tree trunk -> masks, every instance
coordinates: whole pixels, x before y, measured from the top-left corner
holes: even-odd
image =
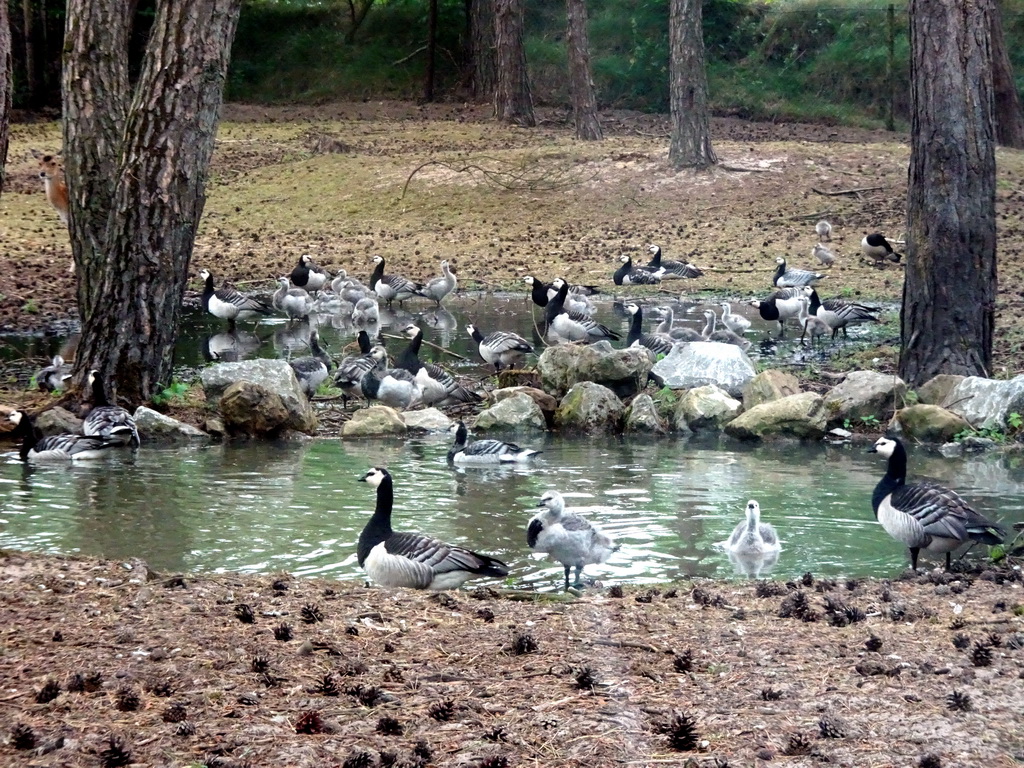
[[[1014,148],[1024,148],[1024,114],[1014,79],[1011,64],[1006,46],[1001,14],[997,3],[993,8],[990,25],[995,103],[995,121],[997,142],[1001,145]]]
[[[572,98],[577,139],[586,140],[602,140],[603,134],[598,117],[595,91],[591,73],[587,24],[587,12],[585,0],[566,0],[567,24],[567,40]]]
[[[941,373],[986,376],[990,373],[997,280],[996,269],[994,107],[989,15],[993,12],[993,0],[975,0],[970,14],[964,13],[961,0],[912,0],[909,8],[911,53],[911,151],[907,210],[908,242],[901,325],[903,344],[898,373],[913,388]]]
[[[32,108],[38,107],[40,100],[40,96],[37,81],[37,68],[35,52],[33,21],[33,13],[31,0],[22,0],[22,30],[24,42],[26,103]]]
[[[523,36],[523,0],[495,0],[495,34],[497,61],[496,116],[502,121],[526,127],[536,126],[528,75]]]
[[[472,92],[474,99],[493,103],[497,86],[497,71],[495,47],[495,23],[494,0],[467,0],[469,16],[469,41],[468,50]]]
[[[702,23],[701,0],[671,0],[670,23],[670,103],[672,130],[669,157],[670,163],[677,169],[686,167],[705,168],[718,162],[711,143]]]
[[[132,403],[147,402],[172,375],[172,354],[196,231],[205,201],[205,185],[212,152],[231,46],[242,0],[160,1],[133,100],[123,118],[124,138],[115,151],[114,184],[100,252],[82,254],[94,261],[89,278],[90,313],[83,316],[83,329],[76,360],[76,373],[95,367],[104,380],[116,382],[119,396]],[[110,12],[124,7],[120,0],[71,0],[72,6],[104,6]],[[70,59],[88,58],[93,51],[75,46],[70,48]],[[77,252],[89,244],[75,239],[76,260],[85,261]],[[84,17],[87,9],[73,7],[68,16]],[[102,40],[103,30],[93,29],[93,35]],[[96,182],[77,178],[78,185]],[[88,16],[97,22],[102,14]],[[88,139],[79,131],[79,141]]]
[[[12,40],[10,30],[8,14],[8,5],[6,0],[0,0],[0,195],[4,189],[6,162],[8,152],[10,115],[12,107],[13,75]]]
[[[423,102],[432,102],[434,99],[436,56],[437,28],[438,13],[438,0],[428,0],[427,58]]]

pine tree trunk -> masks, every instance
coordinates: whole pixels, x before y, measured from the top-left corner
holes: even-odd
[[[495,34],[497,63],[496,116],[502,121],[526,127],[536,126],[528,75],[523,36],[523,0],[495,0]]]
[[[9,140],[10,115],[12,107],[13,75],[12,41],[9,23],[8,6],[6,0],[0,0],[0,196],[4,188]]]
[[[105,380],[116,382],[119,396],[132,403],[147,402],[172,375],[172,356],[196,230],[203,211],[208,167],[212,154],[231,46],[242,0],[163,0],[158,6],[135,96],[124,118],[124,140],[118,149],[115,182],[103,238],[104,258],[93,265],[90,314],[83,317],[83,329],[76,360],[76,371],[94,367]],[[71,0],[116,8],[120,0]],[[70,57],[87,56],[89,51],[74,47]]]
[[[902,351],[898,373],[913,388],[941,373],[986,376],[990,373],[997,280],[996,267],[994,106],[989,17],[993,10],[993,0],[975,0],[970,14],[964,13],[961,0],[912,0],[909,8],[911,52],[911,152],[907,211],[908,242],[902,316]]]
[[[438,0],[428,0],[428,23],[425,79],[423,100],[428,103],[434,101],[436,58],[438,10]]]
[[[471,75],[471,85],[473,96],[477,101],[494,102],[497,84],[494,0],[468,0],[469,24],[469,64]]]
[[[566,0],[567,24],[567,40],[573,108],[577,138],[584,140],[602,140],[603,134],[598,117],[595,90],[591,73],[587,24],[588,20],[585,0]]]
[[[1011,64],[1006,46],[1002,18],[997,3],[993,8],[990,25],[995,101],[995,118],[997,141],[1000,145],[1019,149],[1024,148],[1024,113],[1014,79]]]
[[[671,0],[670,23],[670,103],[672,130],[669,157],[670,163],[677,169],[687,167],[706,168],[718,162],[711,143],[703,35],[701,0]]]

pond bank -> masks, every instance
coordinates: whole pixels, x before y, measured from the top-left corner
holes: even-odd
[[[958,574],[926,573],[891,582],[874,580],[738,583],[705,581],[624,590],[591,589],[580,599],[547,596],[518,601],[486,588],[437,595],[366,588],[358,583],[274,576],[154,574],[140,561],[117,562],[5,552],[0,559],[5,581],[2,728],[20,737],[0,745],[6,764],[25,763],[29,741],[50,751],[31,759],[38,765],[120,765],[461,766],[752,765],[774,758],[786,766],[1012,766],[1024,752],[1019,716],[1024,699],[1020,571],[1015,569]],[[663,729],[677,715],[693,718],[694,728]]]

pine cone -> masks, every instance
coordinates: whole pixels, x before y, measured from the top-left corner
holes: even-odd
[[[139,709],[141,705],[141,701],[137,692],[130,687],[125,686],[118,689],[115,694],[115,708],[121,711],[135,711]]]
[[[16,723],[12,729],[10,738],[11,744],[16,750],[31,750],[35,748],[37,743],[37,737],[32,727],[23,723]]]
[[[161,715],[163,722],[170,723],[181,723],[187,719],[187,709],[184,703],[180,702],[175,702],[165,708]]]
[[[122,768],[132,763],[132,756],[123,739],[116,735],[110,735],[106,741],[105,747],[100,751],[99,756],[102,768]]]

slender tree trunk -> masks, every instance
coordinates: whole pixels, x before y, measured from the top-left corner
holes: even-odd
[[[0,0],[0,195],[3,191],[6,172],[6,161],[8,152],[10,116],[12,105],[13,77],[12,39],[9,24],[8,5],[6,0]]]
[[[970,13],[965,13],[962,0],[912,0],[909,8],[911,53],[911,152],[907,211],[908,225],[907,262],[903,296],[900,376],[913,388],[941,373],[986,376],[990,373],[997,283],[995,207],[994,106],[990,35],[993,0],[973,0]]]
[[[528,75],[523,36],[523,0],[495,0],[495,36],[497,56],[496,116],[502,121],[528,127],[536,126]]]
[[[436,56],[436,47],[438,12],[438,0],[429,0],[428,7],[427,59],[424,89],[424,102],[430,102],[434,100]]]
[[[598,117],[595,90],[591,73],[587,24],[588,20],[585,0],[566,0],[567,24],[567,40],[573,108],[577,138],[584,140],[602,140],[603,134]]]
[[[1014,148],[1024,148],[1024,113],[1014,79],[1004,34],[1002,19],[998,4],[993,7],[990,24],[995,104],[995,120],[997,141],[1001,145]]]
[[[494,0],[467,0],[469,9],[469,63],[471,74],[471,84],[473,96],[477,101],[494,102],[497,85],[497,70],[495,44],[495,21]]]
[[[22,0],[22,30],[24,42],[26,102],[32,107],[37,107],[40,99],[37,78],[37,68],[35,52],[32,0]]]
[[[89,277],[90,312],[83,316],[83,330],[76,361],[76,373],[95,367],[103,378],[117,383],[118,394],[132,403],[147,401],[172,376],[172,354],[196,231],[205,201],[205,188],[231,46],[242,0],[164,0],[160,1],[134,96],[123,118],[123,139],[115,150],[114,183],[102,237],[103,251],[86,254],[94,262]],[[119,0],[71,0],[71,5],[104,6],[110,11],[124,7]],[[69,59],[88,58],[94,51],[70,46]],[[72,7],[69,16],[85,17],[88,9]],[[90,247],[88,241],[73,240],[76,251]],[[80,177],[74,180],[82,187],[96,182]],[[94,13],[88,17],[98,22],[102,14]],[[93,29],[98,40],[103,32]],[[84,193],[75,190],[80,202]]]
[[[670,162],[676,169],[685,167],[706,168],[718,162],[711,143],[703,35],[701,0],[671,0],[670,21],[670,102],[672,129],[669,157]]]

